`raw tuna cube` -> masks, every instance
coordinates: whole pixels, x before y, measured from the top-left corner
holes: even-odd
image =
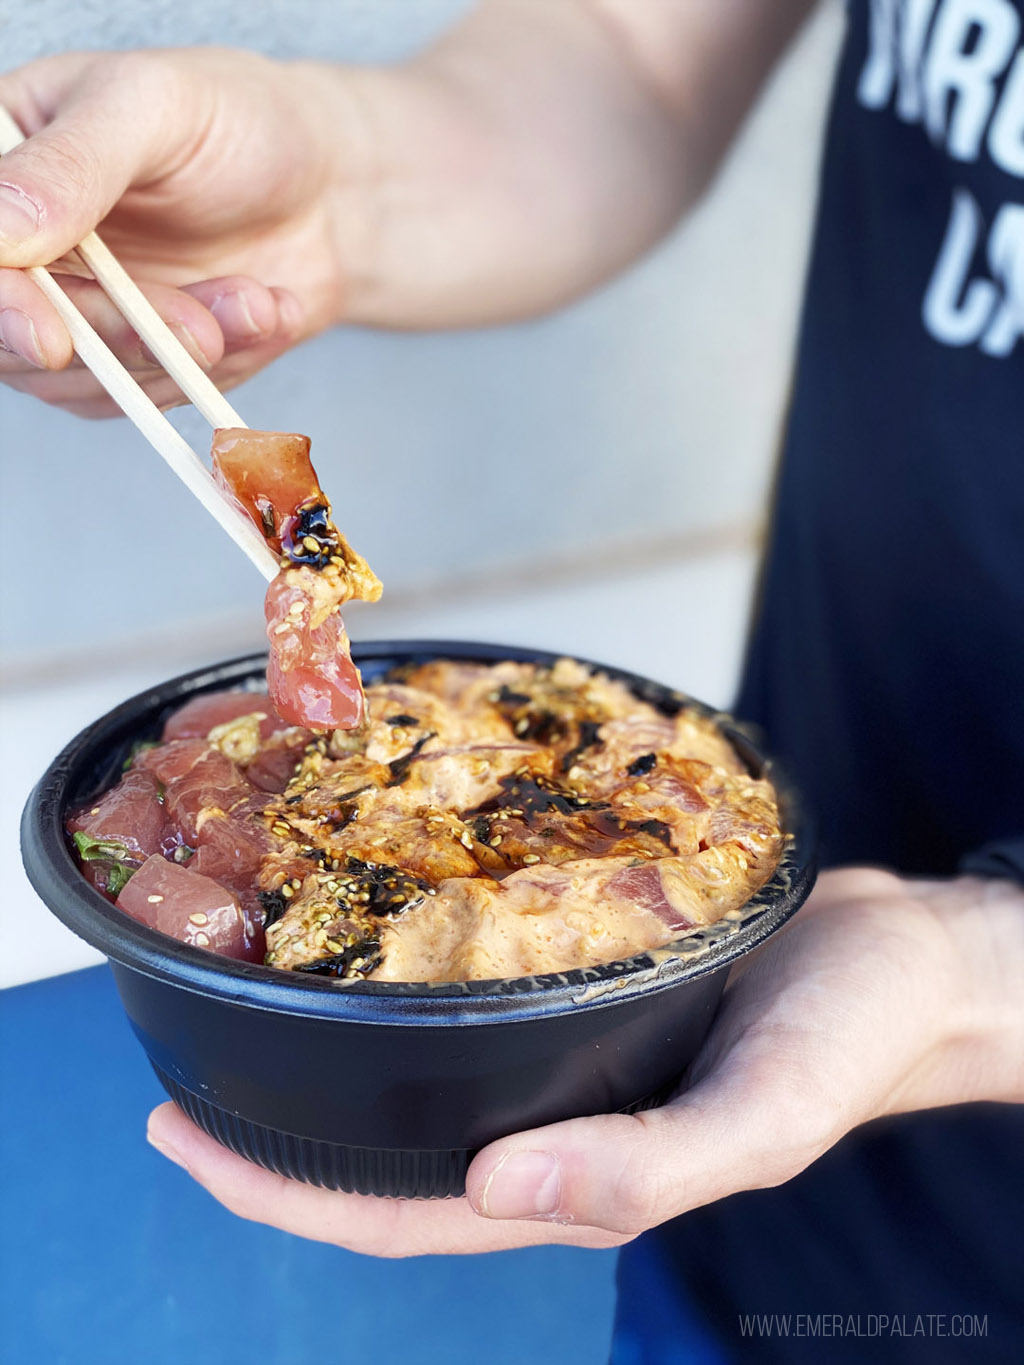
[[[254,952],[238,897],[210,878],[154,854],[147,860],[126,885],[117,898],[117,906],[135,919],[182,942],[236,958],[253,958]]]

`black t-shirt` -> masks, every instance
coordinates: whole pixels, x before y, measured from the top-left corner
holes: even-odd
[[[1024,0],[853,0],[830,120],[793,397],[757,618],[736,713],[759,723],[820,817],[824,865],[872,862],[910,873],[953,874],[960,868],[1024,877]],[[623,1257],[674,1270],[728,1354],[744,1361],[982,1362],[1024,1359],[1024,1111],[1018,1106],[966,1106],[867,1127],[780,1189],[737,1195],[658,1229]],[[787,1315],[848,1315],[848,1336],[832,1321],[829,1338],[740,1334],[739,1314]],[[954,1314],[987,1318],[984,1335],[951,1335]],[[870,1335],[880,1315],[903,1316],[895,1331]],[[671,1360],[663,1345],[644,1359]]]

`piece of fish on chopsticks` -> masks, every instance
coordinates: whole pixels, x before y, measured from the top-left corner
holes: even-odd
[[[348,600],[376,601],[381,595],[381,583],[363,558],[348,543],[334,524],[329,501],[321,488],[309,457],[310,439],[300,434],[256,431],[244,427],[216,429],[212,449],[214,477],[259,530],[280,561],[280,571],[267,590],[265,610],[270,651],[268,689],[280,716],[292,723],[321,731],[356,728],[362,721],[364,702],[360,677],[352,659],[340,608]]]

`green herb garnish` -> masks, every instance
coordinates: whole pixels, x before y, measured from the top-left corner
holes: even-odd
[[[112,865],[107,880],[106,891],[116,898],[134,873],[136,869],[117,862]]]
[[[122,765],[122,771],[127,771],[132,767],[137,756],[141,753],[157,747],[157,741],[136,741],[132,746],[127,756]]]
[[[137,869],[136,865],[128,860],[134,857],[130,850],[120,841],[93,837],[79,830],[72,837],[81,862],[99,861],[109,864],[106,888],[107,892],[116,898]]]
[[[116,861],[128,859],[131,855],[127,847],[121,842],[102,838],[94,838],[79,830],[72,835],[81,861]]]

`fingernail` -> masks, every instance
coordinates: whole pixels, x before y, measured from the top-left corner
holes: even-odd
[[[505,1154],[486,1181],[481,1199],[481,1211],[488,1217],[499,1219],[521,1219],[553,1216],[557,1211],[561,1195],[561,1165],[553,1154],[540,1151],[521,1151]]]
[[[220,325],[226,337],[243,338],[254,338],[262,335],[262,331],[255,321],[243,294],[233,292],[222,295],[210,305],[210,310]]]
[[[9,184],[0,184],[0,237],[10,244],[15,245],[22,243],[32,236],[39,227],[41,216],[40,207],[19,187]]]
[[[30,317],[19,309],[8,308],[0,311],[0,340],[6,349],[17,354],[30,363],[44,369],[46,363],[35,327]]]
[[[165,1157],[185,1170],[190,1171],[188,1164],[176,1149],[156,1137],[151,1130],[147,1129],[146,1137],[148,1142]]]

